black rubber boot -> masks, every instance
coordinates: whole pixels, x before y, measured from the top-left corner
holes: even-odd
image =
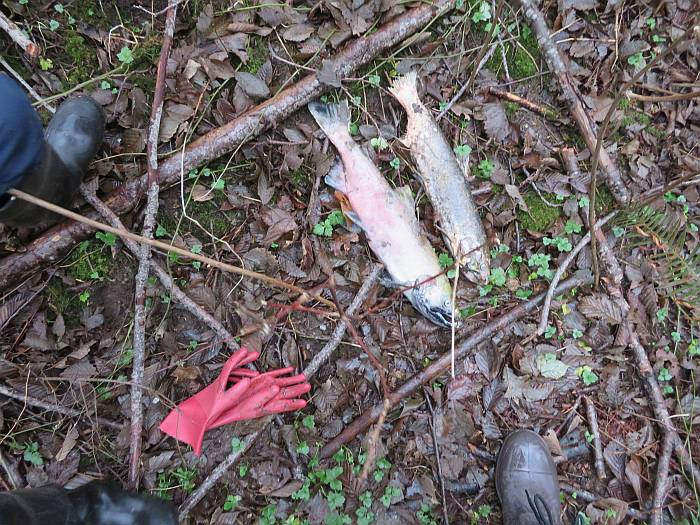
[[[555,463],[546,444],[538,434],[528,430],[518,430],[507,436],[500,450],[495,471],[495,484],[501,504],[504,525],[561,525],[561,511],[560,494]]]
[[[175,508],[171,503],[156,497],[126,492],[107,482],[96,481],[69,492],[68,497],[72,500],[79,524],[90,525],[119,525],[123,524],[140,525],[178,525]]]
[[[0,493],[0,525],[81,525],[74,511],[74,507],[65,490],[57,486],[47,486],[39,488],[18,490]]]
[[[177,525],[177,517],[175,507],[170,503],[155,497],[126,492],[106,482],[94,481],[74,490],[67,491],[57,486],[49,486],[33,489],[26,489],[0,493],[0,525]]]
[[[102,108],[91,98],[86,95],[72,98],[61,104],[46,129],[44,150],[38,166],[27,174],[15,188],[63,207],[69,207],[76,195],[86,170],[99,149],[104,135],[105,117]],[[10,196],[0,207],[0,222],[15,227],[31,227],[44,226],[59,220],[60,216]]]

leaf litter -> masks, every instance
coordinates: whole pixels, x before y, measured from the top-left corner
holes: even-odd
[[[366,516],[427,524],[440,519],[442,504],[465,522],[499,523],[498,504],[483,453],[495,454],[503,437],[516,428],[536,429],[567,457],[565,443],[587,441],[588,423],[576,400],[585,393],[595,401],[609,479],[598,486],[588,450],[559,464],[561,479],[598,497],[590,504],[565,494],[565,512],[584,511],[592,523],[620,523],[630,508],[648,512],[660,442],[639,376],[627,353],[623,312],[605,290],[580,289],[554,300],[546,332],[531,341],[538,319],[532,315],[508,326],[459,365],[457,378],[441,377],[387,418],[381,454],[364,495],[353,490],[367,444],[356,439],[329,460],[316,460],[317,448],[343,430],[366,407],[382,398],[375,369],[349,338],[314,382],[314,397],[304,413],[282,417],[192,512],[206,523],[300,518],[316,523]],[[159,152],[167,156],[206,132],[228,122],[313,69],[344,98],[352,99],[355,136],[394,187],[408,186],[415,196],[419,220],[437,253],[447,253],[433,211],[412,174],[415,168],[398,138],[405,129],[405,116],[385,92],[390,80],[418,66],[426,104],[436,115],[469,77],[486,29],[465,4],[436,21],[427,33],[348,80],[328,68],[327,58],[347,40],[361,37],[409,7],[389,2],[336,0],[234,9],[225,2],[191,4],[182,11],[169,64]],[[456,304],[463,320],[458,339],[477,330],[490,319],[546,289],[553,272],[585,234],[589,156],[524,21],[510,14],[500,21],[504,53],[496,49],[467,91],[440,123],[450,146],[469,152],[467,175],[490,241],[492,274],[485,286],[459,285]],[[30,487],[49,482],[71,485],[99,473],[125,473],[129,434],[94,424],[93,413],[123,425],[128,419],[133,262],[118,239],[112,248],[97,237],[74,249],[65,261],[30,278],[16,294],[3,299],[0,374],[5,386],[41,401],[81,411],[82,419],[9,401],[2,406],[3,451]],[[329,236],[314,233],[315,227],[344,205],[321,183],[333,160],[323,137],[302,110],[227,157],[183,174],[184,210],[178,187],[163,193],[159,219],[164,239],[196,239],[202,251],[310,288],[334,275],[340,304],[348,304],[366,274],[370,258],[363,236],[333,224]],[[44,32],[54,68],[44,71],[25,64],[18,70],[42,97],[62,93],[90,74],[106,74],[118,65],[122,42],[129,42],[135,64],[128,75],[115,73],[83,89],[105,106],[109,137],[94,170],[105,192],[141,173],[161,24],[133,5],[118,12],[106,4],[90,14],[77,12],[77,4],[65,7],[79,23]],[[160,435],[156,427],[171,405],[208,385],[225,356],[212,332],[171,300],[169,292],[152,282],[147,289],[149,341],[146,378],[153,392],[145,412],[143,488],[179,503],[230,453],[232,441],[255,427],[244,423],[208,434],[201,460]],[[616,107],[605,147],[616,156],[629,190],[639,199],[697,171],[698,118],[695,100],[657,100],[652,97],[690,90],[697,70],[698,47],[691,41],[650,71]],[[615,97],[617,87],[667,47],[690,22],[690,3],[655,11],[643,5],[627,6],[617,17],[616,2],[572,1],[551,6],[546,13],[591,118],[599,123]],[[630,317],[647,350],[667,405],[697,458],[698,399],[694,382],[700,356],[692,306],[660,286],[668,244],[653,232],[634,242],[626,226],[604,230],[625,270]],[[335,319],[296,310],[276,321],[277,305],[292,302],[288,294],[164,255],[172,276],[192,297],[250,347],[263,350],[266,366],[304,365],[330,337]],[[392,388],[449,350],[449,334],[420,319],[388,284],[373,291],[356,321],[359,332],[375,344]],[[654,207],[688,217],[683,252],[693,254],[700,239],[694,226],[700,200],[696,182],[690,178],[655,198]],[[666,512],[678,523],[691,523],[699,508],[677,466],[671,466],[673,495]],[[491,84],[556,111],[550,119],[486,94]],[[0,246],[6,255],[24,247],[28,234],[0,228]],[[562,147],[574,148],[581,172],[572,174],[561,155]],[[568,272],[590,269],[591,252],[584,247]],[[64,43],[80,41],[89,52],[82,64]],[[19,16],[40,23],[46,14],[26,5]],[[601,187],[602,212],[616,207]],[[9,57],[21,64],[18,50],[9,46]],[[440,493],[441,479],[448,483],[445,502]]]

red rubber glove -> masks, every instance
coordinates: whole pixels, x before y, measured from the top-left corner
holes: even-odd
[[[192,446],[196,455],[200,454],[205,431],[231,422],[261,417],[265,415],[301,409],[306,405],[306,401],[295,397],[311,390],[303,375],[284,378],[279,376],[289,373],[292,369],[282,369],[262,374],[242,367],[258,358],[259,353],[242,348],[228,359],[216,381],[180,404],[170,412],[160,425],[161,430],[171,436]],[[233,386],[226,390],[229,379],[233,380]]]

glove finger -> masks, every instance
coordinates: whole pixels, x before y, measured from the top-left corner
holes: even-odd
[[[307,401],[302,399],[292,399],[288,400],[274,400],[264,406],[263,410],[266,415],[295,411],[303,409],[307,405]]]
[[[246,393],[250,386],[251,382],[250,378],[243,378],[243,379],[221,393],[217,400],[219,412],[226,410],[236,404],[241,399],[245,397]],[[216,417],[218,414],[214,414]]]
[[[245,377],[251,377],[249,378],[260,376],[258,375],[262,375],[257,371],[245,368],[237,368],[232,371],[229,376],[231,380],[240,378]]]
[[[277,369],[266,372],[262,374],[261,375],[269,377],[278,377],[289,373],[294,371],[294,367],[284,367],[286,368]]]
[[[294,376],[281,378],[275,378],[275,382],[278,386],[283,387],[292,385],[306,382],[306,378],[303,374],[299,374]]]
[[[281,388],[278,395],[276,399],[290,399],[295,398],[307,393],[311,390],[311,385],[308,383],[302,383],[302,384]]]
[[[259,393],[246,398],[236,405],[218,416],[207,428],[214,428],[236,421],[246,420],[261,417],[267,413],[262,408],[279,394],[279,389],[273,385],[269,389],[263,390]]]

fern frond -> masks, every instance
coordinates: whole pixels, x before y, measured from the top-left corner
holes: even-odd
[[[647,206],[630,206],[619,213],[614,222],[619,226],[628,227],[628,232],[625,239],[631,247],[645,248],[653,252],[646,257],[658,270],[660,278],[655,284],[657,288],[680,304],[687,306],[691,311],[691,318],[700,319],[700,252],[697,248],[690,254],[685,245],[688,230],[686,216],[670,211],[660,210]]]

